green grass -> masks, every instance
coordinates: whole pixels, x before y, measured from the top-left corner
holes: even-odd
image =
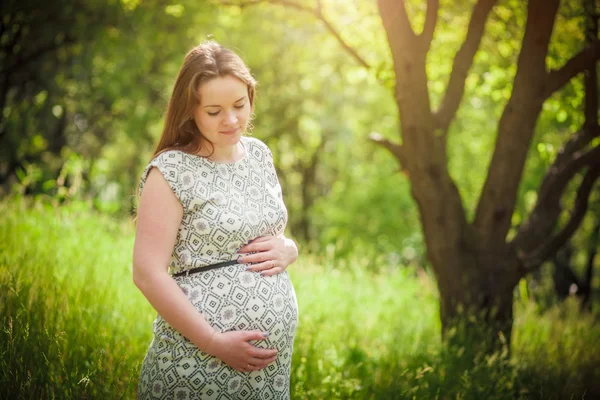
[[[300,320],[295,344],[292,376],[292,399],[502,399],[525,398],[564,399],[596,398],[600,392],[600,348],[600,326],[591,315],[581,315],[574,300],[541,313],[532,301],[517,303],[512,355],[477,356],[474,366],[466,371],[459,352],[442,351],[435,285],[428,276],[409,268],[382,268],[376,273],[367,271],[368,260],[357,259],[340,264],[333,260],[316,260],[305,254],[290,269],[300,308]],[[102,399],[133,398],[140,365],[151,339],[151,325],[155,313],[132,282],[130,266],[134,231],[131,221],[118,221],[74,206],[55,208],[44,204],[13,200],[0,203],[0,399]]]

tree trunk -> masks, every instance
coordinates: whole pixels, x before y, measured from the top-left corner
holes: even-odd
[[[313,238],[312,236],[310,220],[310,215],[316,196],[316,187],[317,169],[325,143],[324,137],[313,152],[310,158],[307,162],[300,161],[302,181],[301,190],[301,197],[302,201],[300,211],[301,215],[298,224],[301,239],[306,243],[311,243]]]
[[[427,229],[426,239],[429,256],[437,280],[440,297],[440,312],[443,336],[451,343],[473,344],[473,351],[490,351],[510,342],[513,318],[513,291],[519,280],[518,265],[515,253],[507,246],[503,246],[498,249],[485,249],[471,227],[466,225],[461,231],[457,231],[452,248],[447,245],[449,237],[440,230]],[[453,331],[454,337],[447,335]]]
[[[596,43],[573,58],[561,70],[547,71],[546,58],[559,4],[559,0],[529,0],[526,27],[511,96],[499,121],[495,148],[473,221],[467,221],[459,192],[449,173],[445,144],[447,132],[462,99],[465,81],[482,37],[486,19],[496,0],[478,0],[475,5],[465,41],[456,56],[445,96],[438,110],[432,112],[428,94],[425,62],[436,23],[438,0],[429,0],[423,32],[417,35],[411,27],[403,0],[377,0],[393,59],[396,83],[395,96],[400,116],[401,145],[384,140],[378,140],[394,154],[410,178],[412,195],[418,206],[429,259],[436,277],[440,294],[440,311],[444,337],[457,336],[460,343],[489,351],[501,344],[509,344],[513,319],[513,291],[524,272],[521,252],[534,250],[545,236],[523,234],[520,242],[506,241],[522,175],[538,117],[545,100],[576,74],[585,70],[590,61],[598,58]],[[566,162],[559,178],[554,179],[550,199],[558,205],[550,210],[560,210],[559,201],[563,190],[578,169],[590,163],[598,149],[581,156],[575,152],[565,154]],[[580,210],[586,210],[590,187],[598,176],[593,167],[580,190]],[[555,221],[553,213],[543,228],[554,227]],[[579,222],[575,218],[569,229],[576,228]],[[587,142],[578,139],[577,145],[582,146]],[[570,155],[580,157],[572,160]]]
[[[445,93],[438,109],[433,112],[429,98],[426,60],[437,23],[439,0],[427,0],[426,13],[422,33],[414,32],[408,17],[405,0],[376,0],[393,61],[395,80],[394,94],[400,118],[400,133],[402,145],[373,134],[371,139],[385,147],[395,156],[411,183],[411,194],[417,204],[429,259],[438,283],[443,334],[449,339],[457,336],[460,343],[490,350],[500,343],[510,343],[513,313],[513,291],[520,278],[553,254],[576,230],[587,210],[589,196],[596,180],[600,178],[600,145],[584,150],[599,133],[596,117],[592,127],[588,126],[567,141],[543,180],[535,209],[519,229],[514,239],[507,240],[521,180],[538,117],[546,100],[579,73],[593,68],[600,57],[600,43],[594,35],[586,48],[575,55],[559,69],[549,70],[546,60],[560,0],[527,0],[527,20],[511,96],[499,121],[494,152],[473,221],[467,221],[460,194],[449,173],[446,149],[447,134],[463,97],[466,79],[482,39],[487,19],[497,0],[476,0],[465,39],[456,55]],[[583,168],[588,168],[579,188],[572,217],[557,235],[553,232],[562,208],[560,200],[571,179]],[[297,9],[308,12],[318,18],[358,63],[368,69],[370,65],[342,38],[324,15],[319,1],[315,9],[296,2],[284,2]],[[586,7],[588,17],[593,13],[593,7]],[[597,110],[597,103],[586,108]]]

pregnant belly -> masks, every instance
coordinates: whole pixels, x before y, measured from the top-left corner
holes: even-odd
[[[246,271],[243,265],[235,265],[195,274],[186,277],[176,278],[178,284],[196,308],[215,329],[221,332],[247,330],[257,330],[263,332],[269,332],[267,339],[255,342],[257,347],[274,348],[285,351],[293,341],[298,319],[298,311],[295,293],[287,272],[268,277],[264,277],[255,272]]]

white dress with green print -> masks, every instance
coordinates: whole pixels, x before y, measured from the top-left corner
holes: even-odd
[[[277,360],[262,370],[245,373],[234,370],[218,359],[203,352],[169,325],[158,315],[153,324],[154,336],[142,365],[138,389],[138,399],[289,399],[290,370],[294,337],[298,318],[298,310],[294,289],[286,271],[270,277],[264,277],[255,272],[246,271],[244,265],[236,264],[229,266],[174,278],[194,306],[217,331],[254,330],[271,332],[267,339],[255,343],[258,347],[279,349]],[[141,192],[151,167],[156,167],[165,178],[183,207],[183,216],[171,258],[169,269],[172,274],[237,258],[237,250],[251,240],[263,235],[278,235],[284,231],[287,221],[287,214],[270,149],[256,138],[242,137],[241,142],[245,150],[245,158],[233,163],[217,163],[202,157],[175,150],[163,152],[151,161],[143,173],[140,185]]]

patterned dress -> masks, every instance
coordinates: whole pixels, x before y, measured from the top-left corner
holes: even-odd
[[[217,331],[254,330],[271,332],[267,339],[255,342],[257,347],[278,349],[277,360],[261,370],[246,373],[234,370],[220,360],[201,351],[192,343],[157,315],[153,325],[154,336],[142,365],[138,389],[138,399],[289,399],[289,385],[293,343],[298,317],[298,310],[294,289],[286,271],[268,278],[245,270],[245,265],[233,265],[174,278],[191,303]],[[241,141],[246,153],[243,159],[233,163],[217,163],[202,157],[175,150],[166,151],[154,158],[143,172],[140,187],[141,192],[151,167],[156,167],[163,175],[183,207],[183,216],[171,258],[169,269],[172,274],[203,266],[236,259],[238,249],[251,240],[263,235],[277,235],[283,232],[287,222],[287,214],[270,151],[264,143],[254,138],[242,137]]]

